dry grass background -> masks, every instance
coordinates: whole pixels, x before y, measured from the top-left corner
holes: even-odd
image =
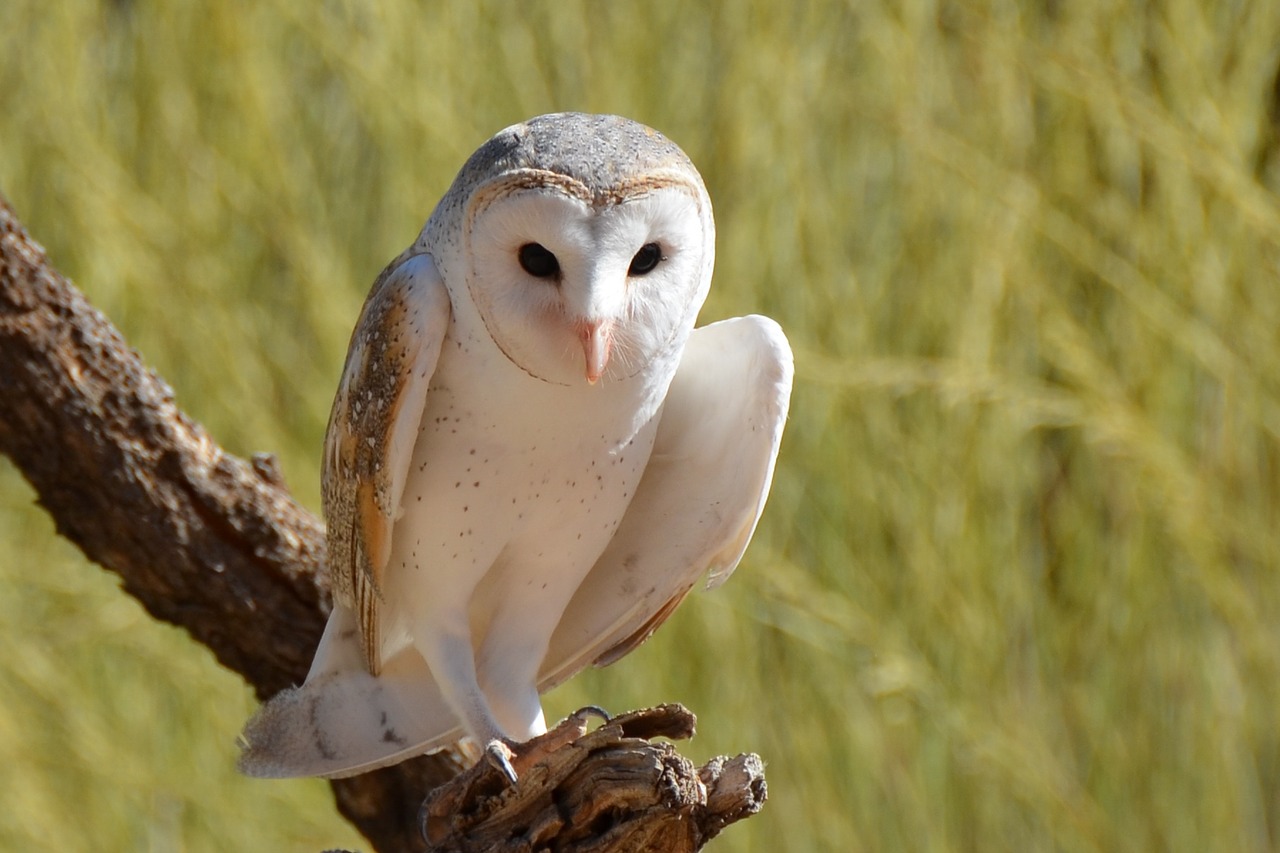
[[[703,320],[756,310],[779,318],[798,349],[798,386],[773,498],[756,542],[731,584],[693,599],[640,653],[551,694],[553,713],[593,700],[615,709],[680,699],[701,715],[694,757],[752,749],[769,760],[770,806],[716,843],[719,851],[1262,851],[1280,848],[1280,178],[1276,112],[1280,6],[1265,2],[680,2],[288,2],[269,0],[187,3],[6,0],[0,7],[0,186],[50,253],[175,388],[180,402],[234,452],[275,451],[297,495],[316,507],[318,446],[349,329],[371,279],[414,235],[466,156],[493,131],[532,114],[562,109],[617,112],[655,125],[683,145],[706,176],[720,224],[717,280]],[[233,774],[234,737],[253,704],[246,688],[177,630],[156,624],[54,533],[11,465],[0,466],[0,848],[16,850],[299,850],[360,843],[332,812],[324,784],[251,782]]]

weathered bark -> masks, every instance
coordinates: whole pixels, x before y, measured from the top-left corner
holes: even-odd
[[[49,265],[43,249],[28,236],[5,200],[0,196],[0,448],[31,483],[59,530],[92,560],[121,576],[124,587],[155,617],[183,627],[265,697],[303,679],[322,630],[328,604],[322,523],[291,499],[268,455],[246,462],[223,452],[206,431],[176,408],[171,389],[148,368],[103,315]],[[469,761],[453,750],[332,784],[339,808],[381,852],[424,850],[417,813],[427,791],[456,776]],[[607,776],[579,776],[586,793],[608,785]],[[608,772],[608,762],[590,764]]]
[[[7,202],[0,196],[0,448],[31,483],[59,531],[92,560],[120,575],[125,589],[156,617],[185,628],[226,666],[244,676],[263,699],[304,678],[324,624],[327,608],[323,525],[289,496],[269,456],[246,462],[223,452],[206,431],[176,408],[171,389],[147,367],[104,316],[49,264],[42,248],[27,235]],[[465,762],[458,754],[445,752],[332,785],[339,808],[380,851],[421,851],[416,813],[425,792],[456,775]]]
[[[667,705],[622,715],[587,733],[585,712],[579,712],[551,732],[524,745],[515,760],[521,783],[513,787],[496,767],[483,761],[429,795],[423,806],[423,830],[431,853],[518,853],[544,849],[622,853],[698,850],[728,824],[759,811],[766,796],[762,762],[754,755],[718,758],[699,769],[667,743],[648,743],[652,737],[687,738],[693,734],[695,718],[680,705]]]

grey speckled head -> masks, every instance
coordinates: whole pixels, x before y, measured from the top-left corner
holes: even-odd
[[[633,188],[646,177],[675,172],[695,186],[709,206],[703,181],[689,157],[670,139],[650,127],[621,116],[569,112],[541,115],[499,131],[471,155],[438,205],[420,239],[420,247],[452,241],[463,211],[476,190],[502,176],[517,172],[538,171],[566,177],[583,187],[593,203],[599,204],[617,200],[624,189]]]
[[[596,192],[604,192],[642,173],[668,168],[697,172],[693,164],[680,148],[659,132],[637,122],[619,116],[576,113],[557,113],[537,117],[499,132],[474,153],[461,170],[455,185],[472,186],[498,174],[516,169],[535,168],[560,174],[575,179]]]

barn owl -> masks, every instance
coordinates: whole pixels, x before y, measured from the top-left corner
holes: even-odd
[[[710,199],[697,170],[678,146],[648,127],[620,117],[566,113],[541,116],[498,132],[471,156],[415,241],[376,280],[355,328],[325,438],[321,483],[335,604],[306,681],[270,700],[248,724],[241,741],[241,768],[252,776],[342,776],[385,766],[469,736],[481,745],[516,744],[547,731],[539,694],[589,665],[609,665],[647,639],[704,574],[717,585],[736,567],[755,528],[770,486],[791,390],[792,356],[785,336],[774,321],[753,315],[693,328],[713,275],[714,229]]]

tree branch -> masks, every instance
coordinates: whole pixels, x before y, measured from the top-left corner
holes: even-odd
[[[180,626],[212,650],[222,664],[244,676],[262,699],[304,679],[328,610],[323,526],[290,497],[270,456],[246,462],[222,451],[205,430],[175,407],[172,390],[148,368],[103,315],[50,266],[43,249],[27,235],[7,202],[0,196],[0,452],[10,457],[35,490],[60,532],[94,561],[122,577],[124,587],[155,617]],[[332,784],[339,808],[381,852],[425,850],[417,815],[427,792],[454,777],[469,763],[460,751],[447,751]],[[725,820],[732,809],[706,812],[727,823],[758,810],[764,791],[762,777],[739,784],[755,807]],[[578,776],[585,793],[608,780],[609,761],[595,760],[593,777]],[[480,791],[464,774],[448,796],[465,803],[464,791]],[[640,849],[587,844],[585,834],[574,850]],[[671,849],[693,850],[714,833],[701,832],[693,845]],[[674,813],[692,814],[693,801],[682,800]],[[584,738],[601,745],[607,736],[592,732]],[[626,727],[613,726],[612,737],[625,737]]]

